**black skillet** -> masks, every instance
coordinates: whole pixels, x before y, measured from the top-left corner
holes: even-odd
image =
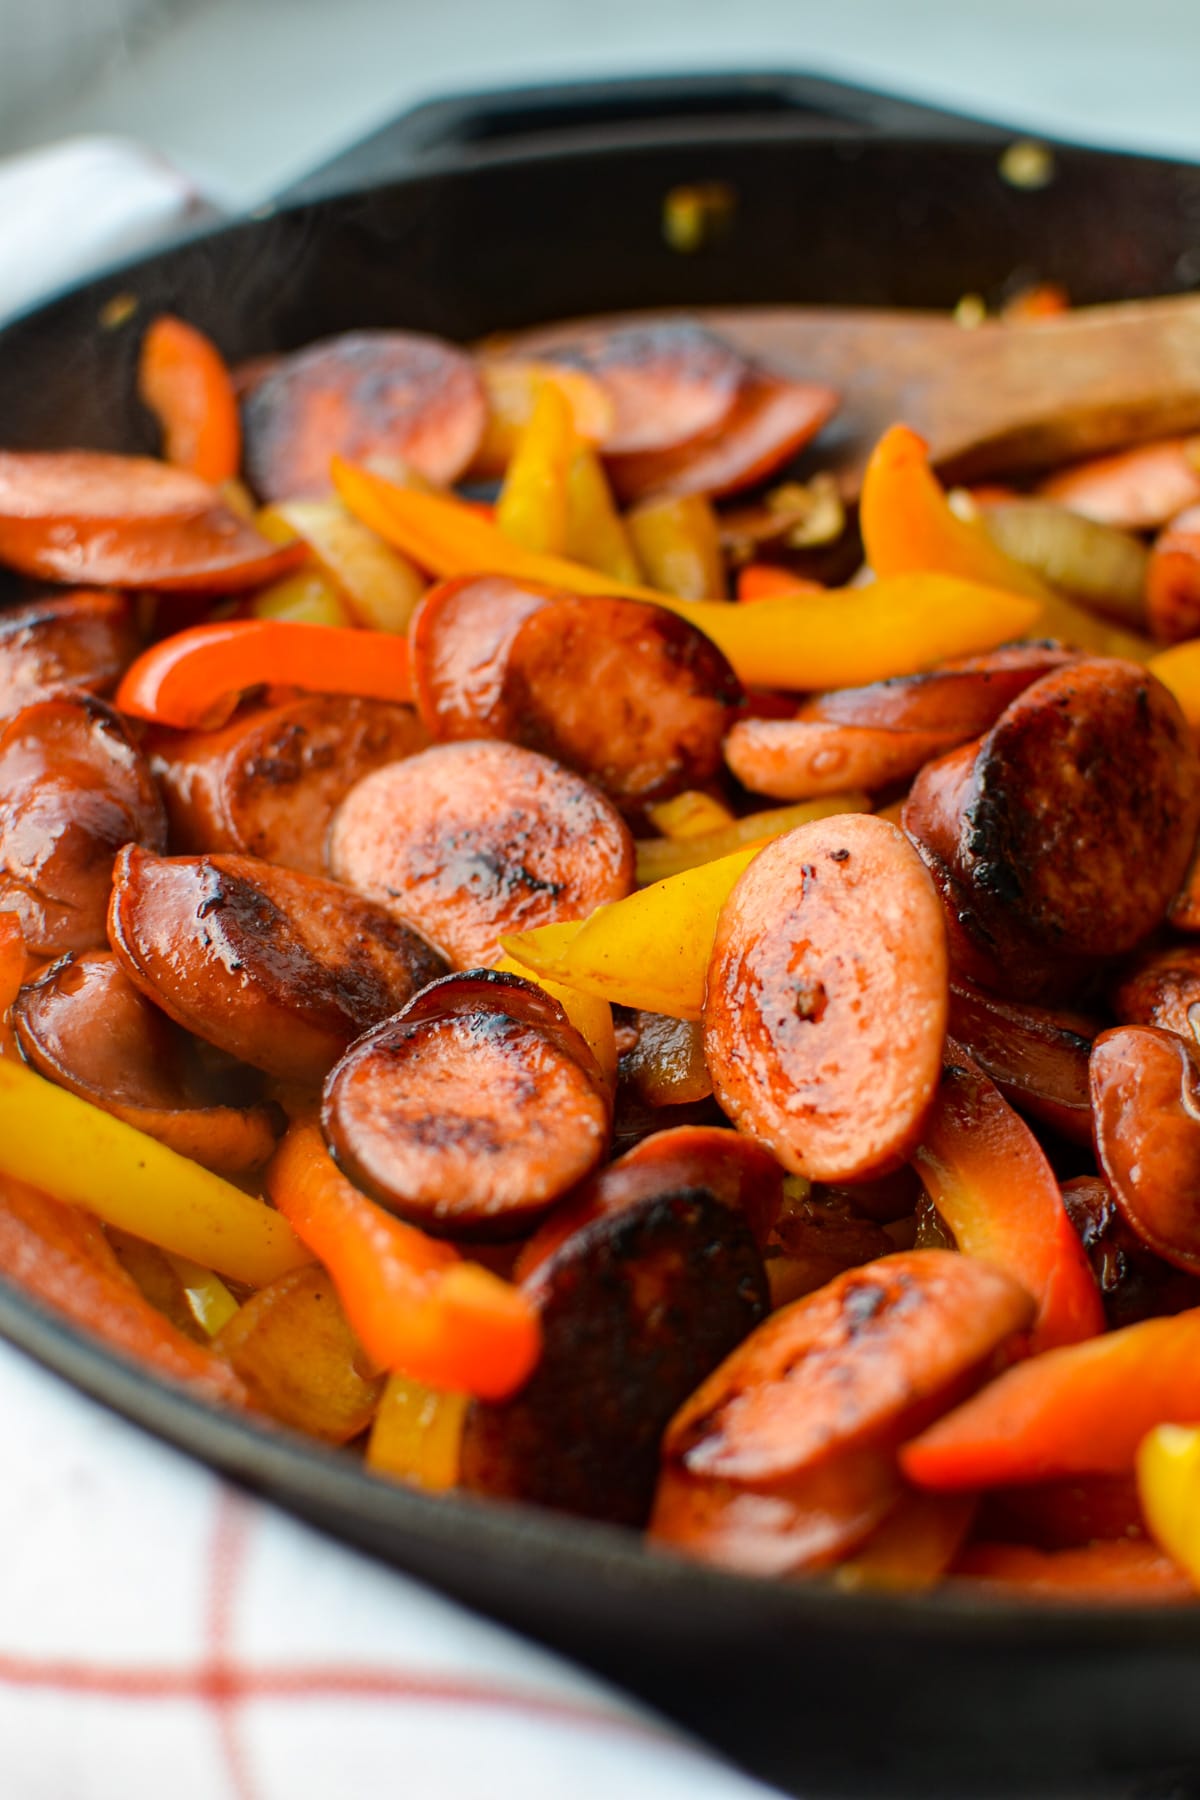
[[[1200,282],[1200,167],[1058,147],[1039,187],[1014,185],[1002,172],[1006,132],[809,78],[747,76],[533,91],[425,106],[308,181],[280,208],[159,253],[61,297],[0,331],[0,440],[10,447],[150,448],[149,424],[133,398],[140,328],[160,308],[181,312],[210,332],[231,359],[297,345],[352,326],[397,324],[464,338],[562,316],[651,305],[786,301],[947,307],[969,290],[993,300],[1024,279],[1062,280],[1079,303],[1181,291]],[[0,1282],[0,1332],[89,1393],[301,1515],[588,1664],[661,1708],[750,1769],[798,1792],[1200,1795],[1200,1611],[1055,1611],[960,1599],[846,1596],[823,1584],[757,1583],[649,1553],[633,1535],[515,1507],[422,1496],[369,1478],[353,1460],[203,1407],[103,1351]],[[723,182],[735,202],[714,240],[690,255],[672,251],[663,234],[664,199],[675,186]]]

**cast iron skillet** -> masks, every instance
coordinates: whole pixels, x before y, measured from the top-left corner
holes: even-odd
[[[559,316],[648,305],[794,301],[949,306],[966,290],[993,297],[1020,278],[1060,279],[1081,303],[1180,290],[1200,281],[1200,168],[1061,147],[1049,182],[1035,190],[1011,186],[999,172],[1005,133],[804,78],[748,77],[484,97],[422,109],[307,184],[301,202],[164,251],[65,295],[0,332],[0,440],[10,447],[150,448],[150,430],[132,395],[140,327],[163,307],[195,320],[235,359],[360,325],[402,325],[464,338]],[[649,1700],[754,1771],[806,1795],[824,1791],[1182,1795],[1200,1792],[1200,1612],[1051,1611],[954,1598],[844,1595],[821,1583],[765,1584],[647,1552],[635,1536],[515,1506],[419,1495],[371,1478],[350,1458],[208,1408],[140,1373],[0,1283],[0,1331],[41,1361],[126,1415],[305,1517],[590,1665]],[[737,200],[725,237],[691,256],[672,253],[661,232],[664,195],[676,184],[722,181]],[[397,179],[380,178],[419,153],[424,160]]]

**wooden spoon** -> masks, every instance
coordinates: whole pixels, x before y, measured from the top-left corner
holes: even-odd
[[[887,426],[901,420],[923,434],[943,475],[967,481],[1055,465],[1149,439],[1200,430],[1200,298],[1187,296],[1076,309],[1053,318],[1020,323],[991,321],[967,328],[944,314],[790,306],[699,308],[687,314],[788,375],[832,385],[843,395],[842,407],[818,440],[819,466],[838,471],[852,494],[872,446]],[[583,323],[609,327],[667,316],[660,311],[632,313],[538,329],[505,342],[505,351],[533,354],[577,336]]]

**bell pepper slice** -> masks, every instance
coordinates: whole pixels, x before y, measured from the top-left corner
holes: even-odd
[[[619,583],[637,584],[641,580],[642,572],[627,529],[616,506],[600,457],[587,443],[579,443],[572,457],[567,478],[567,519],[564,551],[567,558],[600,572]]]
[[[320,569],[342,597],[352,616],[344,622],[403,635],[427,584],[413,565],[357,519],[336,499],[318,500],[283,501],[259,515],[258,524],[264,535],[273,536],[276,521],[290,536],[298,536],[307,543]]]
[[[463,1261],[455,1249],[398,1220],[361,1193],[336,1169],[315,1123],[299,1119],[285,1135],[266,1173],[266,1188],[272,1200],[331,1276],[349,1321],[376,1366],[437,1388],[498,1400],[515,1391],[531,1373],[540,1352],[540,1328],[536,1314],[520,1290],[476,1264]]]
[[[153,320],[142,341],[138,370],[138,397],[157,418],[163,435],[163,452],[167,462],[190,471],[215,486],[234,479],[238,473],[241,449],[240,417],[230,373],[214,344],[203,333],[179,318],[165,314]]]
[[[736,579],[736,597],[739,603],[757,603],[765,600],[823,592],[823,584],[795,575],[789,570],[776,565],[751,563],[739,569]]]
[[[1161,1424],[1148,1433],[1138,1448],[1136,1466],[1139,1499],[1146,1522],[1157,1543],[1186,1571],[1195,1586],[1200,1587],[1200,1430],[1174,1424]]]
[[[960,1045],[948,1043],[944,1072],[913,1160],[920,1178],[961,1251],[996,1264],[1024,1285],[1040,1304],[1031,1344],[1036,1352],[1098,1336],[1106,1326],[1101,1299],[1082,1245],[1066,1213],[1055,1177],[1034,1135]]]
[[[212,1338],[238,1311],[238,1302],[218,1276],[190,1259],[166,1252],[167,1260],[181,1285],[189,1310],[198,1325]]]
[[[670,840],[705,836],[735,823],[735,815],[712,795],[700,790],[685,790],[669,799],[647,807],[647,816],[657,831]]]
[[[1150,671],[1172,692],[1193,730],[1200,731],[1200,639],[1193,639],[1174,646],[1151,657],[1148,664]]]
[[[756,845],[674,876],[598,910],[583,924],[555,924],[501,938],[502,947],[518,964],[565,986],[640,1010],[695,1021],[702,1019],[705,984],[719,913],[732,888],[762,846]]]
[[[856,685],[925,668],[945,659],[984,651],[1027,633],[1039,616],[1040,606],[1028,597],[937,573],[910,573],[866,586],[761,602],[750,608],[714,601],[691,601],[615,579],[562,557],[540,556],[521,548],[457,500],[406,490],[335,456],[332,475],[343,500],[355,515],[438,577],[492,573],[541,583],[580,594],[616,594],[664,606],[686,618],[719,646],[745,686],[807,690]]]
[[[430,1491],[446,1491],[458,1483],[462,1433],[469,1396],[438,1390],[395,1373],[388,1378],[371,1431],[366,1453],[367,1466],[376,1472]]]
[[[255,1288],[312,1259],[282,1218],[258,1200],[105,1111],[51,1083],[14,1060],[0,1060],[0,1172],[83,1208],[110,1224]]]
[[[847,792],[744,816],[705,832],[657,840],[639,840],[636,844],[636,869],[639,885],[651,884],[724,857],[748,846],[760,847],[787,832],[812,821],[841,814],[871,811],[871,799],[863,792]]]
[[[562,390],[547,382],[539,389],[532,414],[519,436],[496,505],[496,527],[514,544],[535,554],[562,555],[566,547],[568,516],[568,479],[576,444],[570,408]]]
[[[665,496],[640,503],[627,514],[627,524],[635,549],[652,585],[679,598],[694,600],[724,600],[726,592],[725,573],[719,526],[711,501],[701,494]]]
[[[952,1576],[986,1584],[999,1596],[1034,1600],[1058,1599],[1077,1604],[1130,1604],[1157,1605],[1188,1602],[1192,1589],[1186,1573],[1154,1544],[1138,1539],[1109,1540],[1100,1540],[1081,1547],[1049,1551],[1018,1544],[982,1542],[968,1547],[952,1569]]]
[[[1142,1437],[1156,1425],[1170,1422],[1200,1425],[1200,1308],[1169,1317],[1158,1317],[1038,1356],[1011,1368],[908,1444],[900,1455],[905,1474],[918,1485],[939,1490],[976,1489],[994,1485],[1052,1480],[1063,1476],[1131,1473]]]
[[[307,691],[397,701],[411,699],[408,640],[387,634],[277,620],[229,621],[195,627],[166,638],[137,658],[121,680],[115,702],[121,712],[179,728],[214,728],[228,721],[243,691],[264,684],[294,687]]]

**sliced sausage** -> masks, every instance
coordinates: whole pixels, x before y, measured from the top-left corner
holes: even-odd
[[[1161,921],[1187,867],[1200,810],[1200,763],[1183,713],[1167,690],[1145,668],[1113,659],[1087,659],[1041,678],[1011,704],[973,752],[967,747],[918,774],[904,813],[905,827],[941,857],[969,898],[967,929],[987,952],[1013,932],[1044,954],[1100,958],[1129,951]],[[1018,955],[1004,973],[1017,973]]]
[[[838,408],[838,394],[828,386],[792,381],[763,370],[752,372],[741,388],[731,413],[707,432],[675,447],[616,454],[606,449],[606,467],[618,496],[627,503],[652,496],[700,494],[721,496],[753,485],[783,466],[812,439]]]
[[[308,554],[303,544],[273,545],[221,501],[215,489],[187,472],[153,460],[80,450],[55,452],[0,452],[0,560],[29,575],[66,582],[173,590],[233,591],[262,585],[289,571]]]
[[[492,735],[540,752],[587,777],[622,806],[635,809],[711,780],[721,766],[721,740],[740,685],[722,652],[690,622],[664,608],[622,598],[582,597],[486,578],[442,584],[423,600],[413,626],[414,682],[425,723],[440,741]]]
[[[570,1237],[521,1284],[540,1316],[544,1349],[534,1376],[512,1400],[501,1404],[474,1403],[467,1413],[462,1450],[462,1483],[470,1491],[533,1502],[591,1518],[636,1526],[645,1523],[653,1496],[660,1437],[674,1410],[762,1317],[768,1301],[764,1271],[745,1219],[706,1189],[669,1187],[595,1218]]]
[[[1098,1540],[1084,1546],[1048,1552],[1016,1544],[977,1542],[967,1545],[950,1572],[955,1585],[963,1581],[981,1585],[998,1600],[1067,1603],[1073,1606],[1194,1605],[1196,1587],[1187,1572],[1157,1545],[1144,1540]]]
[[[1127,971],[1113,993],[1113,1009],[1120,1024],[1153,1026],[1178,1033],[1194,1046],[1200,1043],[1200,949],[1186,944],[1145,954]]]
[[[427,982],[444,972],[445,963],[422,937],[379,907],[335,883],[235,855],[163,858],[129,847],[117,861],[109,917],[111,945],[134,984],[179,1024],[242,1061],[286,1080],[317,1084],[355,1036],[398,1010]]]
[[[326,841],[332,817],[343,798],[364,774],[423,749],[428,740],[413,710],[405,706],[347,696],[310,695],[238,718],[220,731],[159,732],[149,743],[151,764],[164,796],[174,852],[235,851],[314,875],[326,873]]]
[[[718,429],[728,418],[740,393],[748,367],[741,353],[708,329],[683,317],[638,325],[592,330],[571,341],[554,343],[542,351],[543,359],[583,370],[600,383],[614,406],[614,416],[602,446],[608,455],[663,451]]]
[[[1148,1026],[1124,1026],[1101,1034],[1093,1045],[1090,1067],[1096,1150],[1106,1180],[1121,1214],[1139,1238],[1161,1257],[1191,1274],[1200,1274],[1200,1069],[1189,1043],[1175,1033]]]
[[[1038,492],[1080,514],[1129,531],[1155,530],[1186,508],[1200,503],[1200,470],[1189,452],[1190,439],[1176,438],[1140,445],[1118,453],[1102,456],[1054,473],[1042,480]]]
[[[1155,1316],[1178,1313],[1200,1305],[1200,1278],[1171,1265],[1148,1248],[1122,1215],[1104,1178],[1084,1175],[1062,1184],[1063,1205],[1081,1240],[1100,1291],[1109,1329],[1118,1329]]]
[[[930,733],[946,733],[959,743],[989,730],[1007,706],[1037,679],[1078,660],[1077,654],[1047,642],[1014,645],[983,655],[948,661],[937,669],[815,695],[801,706],[796,717],[838,724]]]
[[[742,875],[720,914],[709,971],[704,1013],[705,1050],[717,1098],[738,1126],[760,1140],[794,1173],[824,1181],[864,1179],[897,1165],[914,1146],[940,1076],[948,991],[945,927],[936,890],[916,854],[896,827],[870,815],[842,815],[801,827],[765,847]]]
[[[94,952],[64,957],[19,992],[10,1015],[23,1056],[45,1076],[220,1174],[237,1177],[262,1166],[271,1155],[283,1117],[263,1105],[239,1107],[214,1103],[213,1087],[192,1050],[191,1040],[135,987],[111,952]]]
[[[950,986],[949,1030],[1012,1103],[1077,1142],[1091,1145],[1092,1120],[1088,1078],[1089,1052],[1098,1027],[1081,1015],[1055,1012],[985,994],[960,977],[954,977]]]
[[[515,1236],[595,1167],[607,1147],[612,1109],[604,1076],[585,1042],[549,993],[518,977],[482,970],[432,983],[397,1016],[361,1038],[333,1069],[326,1084],[322,1124],[339,1163],[353,1181],[398,1215],[441,1235]]]
[[[797,717],[789,720],[746,718],[734,723],[724,744],[725,761],[733,774],[750,792],[796,801],[854,789],[877,790],[912,776],[929,761],[942,755],[958,741],[953,734],[841,724]]]
[[[1156,540],[1150,555],[1145,592],[1149,626],[1157,640],[1170,644],[1184,641],[1200,634],[1200,506],[1191,506],[1172,521]],[[1200,485],[1200,471],[1194,471],[1196,480]]]
[[[136,843],[156,852],[165,846],[166,824],[161,798],[148,768],[118,715],[94,697],[64,695],[31,705],[11,719],[0,733],[0,911],[17,914],[28,950],[44,956],[102,946],[114,858],[123,844]]]
[[[26,706],[64,688],[79,688],[106,695],[139,650],[139,642],[131,601],[124,595],[87,590],[46,595],[0,612],[0,718],[9,718]]]
[[[438,486],[452,484],[467,468],[482,438],[486,417],[485,393],[472,357],[436,337],[404,332],[358,331],[323,340],[278,360],[250,386],[243,399],[244,466],[248,480],[260,497],[270,502],[329,492],[330,462],[335,453],[356,462],[378,457],[398,459]]]
[[[723,1127],[684,1125],[652,1133],[591,1178],[550,1215],[522,1250],[517,1267],[522,1279],[530,1275],[570,1237],[597,1219],[643,1203],[657,1194],[700,1187],[745,1216],[756,1244],[765,1246],[783,1205],[783,1172],[772,1156],[744,1135]]]
[[[329,865],[336,878],[414,923],[462,969],[496,961],[500,936],[552,922],[587,918],[596,907],[627,895],[634,882],[633,840],[612,803],[576,775],[534,752],[496,740],[441,745],[369,774],[355,785],[335,816],[329,835]]]

